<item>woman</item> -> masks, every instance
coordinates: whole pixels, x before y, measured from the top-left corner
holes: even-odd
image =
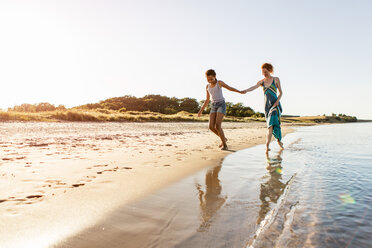
[[[227,139],[226,139],[221,125],[223,119],[226,114],[226,105],[224,97],[223,98],[222,88],[225,88],[231,91],[240,93],[242,94],[243,92],[229,86],[222,81],[216,79],[216,72],[210,68],[206,73],[208,83],[206,87],[206,100],[202,106],[197,116],[200,117],[205,108],[208,104],[211,97],[211,102],[212,102],[211,106],[209,124],[209,129],[221,138],[221,142],[220,148],[221,147],[223,151],[228,149],[227,144]]]
[[[276,139],[281,149],[284,149],[283,144],[280,139],[282,139],[280,117],[282,112],[282,108],[280,102],[283,93],[281,87],[280,81],[278,77],[272,77],[273,67],[270,63],[266,63],[261,66],[262,72],[264,79],[260,80],[257,84],[243,91],[243,93],[249,92],[254,90],[261,86],[263,87],[265,103],[265,116],[268,128],[266,142],[266,154],[270,151],[269,147],[271,140],[273,134]],[[280,94],[277,97],[277,92]]]

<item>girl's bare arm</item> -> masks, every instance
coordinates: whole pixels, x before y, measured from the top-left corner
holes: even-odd
[[[204,103],[198,113],[198,117],[200,117],[205,108],[209,103],[210,97],[210,95],[207,88],[208,86],[206,88],[206,99]]]
[[[222,87],[223,87],[231,91],[235,92],[240,93],[242,94],[243,92],[232,87],[228,85],[222,81],[219,81],[219,82],[221,86]]]

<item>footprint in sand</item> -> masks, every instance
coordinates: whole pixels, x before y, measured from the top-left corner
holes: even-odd
[[[30,195],[25,198],[27,199],[32,199],[39,198],[43,197],[43,195]]]
[[[83,183],[77,183],[79,184],[72,184],[72,187],[78,187],[86,185]]]
[[[172,165],[166,164],[162,166],[167,167],[171,166]]]
[[[115,167],[111,169],[107,169],[101,172],[110,171],[114,171],[114,172],[118,170],[119,168],[120,167]]]
[[[105,167],[109,165],[107,164],[104,164],[100,165],[95,165],[92,167]]]
[[[2,160],[7,161],[13,161],[15,159],[13,158],[2,158]]]
[[[100,165],[95,165],[91,167],[86,168],[88,169],[92,169],[95,168],[104,167],[108,166],[108,164],[104,164]]]
[[[42,187],[52,187],[52,185],[54,185],[53,188],[55,189],[62,188],[67,184],[60,181],[62,180],[54,179],[56,180],[52,179],[48,179],[50,180],[46,180],[45,183],[48,183]]]
[[[26,198],[20,198],[10,197],[9,196],[8,201],[14,201],[16,205],[26,204],[30,204],[37,203],[35,202],[42,200],[40,199],[44,197],[44,195],[40,195],[36,194],[35,195],[31,195],[24,197]]]

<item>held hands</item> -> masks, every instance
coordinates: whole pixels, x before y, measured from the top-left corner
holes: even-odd
[[[245,90],[241,90],[243,91],[239,91],[239,93],[244,94],[245,94],[249,91]]]

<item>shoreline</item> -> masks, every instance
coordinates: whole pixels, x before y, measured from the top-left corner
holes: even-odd
[[[8,192],[8,197],[2,200],[0,206],[4,214],[0,217],[0,244],[5,245],[14,242],[24,242],[25,247],[31,241],[40,247],[48,246],[66,238],[96,223],[118,207],[138,200],[147,195],[208,167],[220,164],[224,157],[233,152],[264,143],[266,131],[266,123],[231,123],[227,122],[222,125],[229,140],[230,151],[221,151],[218,147],[218,138],[208,130],[206,123],[173,123],[143,124],[145,128],[150,127],[161,130],[139,136],[135,135],[129,136],[118,146],[115,139],[119,134],[114,132],[99,138],[97,145],[93,140],[79,141],[80,136],[72,142],[72,146],[83,147],[79,150],[73,150],[64,154],[44,156],[38,152],[65,149],[69,145],[64,144],[60,147],[56,144],[43,147],[43,140],[31,141],[39,143],[32,147],[27,147],[27,153],[35,156],[26,155],[23,159],[10,161],[17,161],[16,165],[8,166],[7,160],[3,160],[3,179],[12,178],[13,183],[2,189],[3,193]],[[283,124],[283,135],[293,131],[292,127],[297,125]],[[73,155],[80,158],[73,160],[64,160],[68,154]],[[12,152],[17,151],[18,158],[22,157],[16,146]],[[131,124],[133,128],[137,128],[137,124]],[[25,240],[18,240],[21,235]],[[12,187],[23,194],[15,192]],[[97,146],[102,145],[106,150]],[[42,160],[43,164],[37,165]],[[78,142],[87,142],[82,144]]]

